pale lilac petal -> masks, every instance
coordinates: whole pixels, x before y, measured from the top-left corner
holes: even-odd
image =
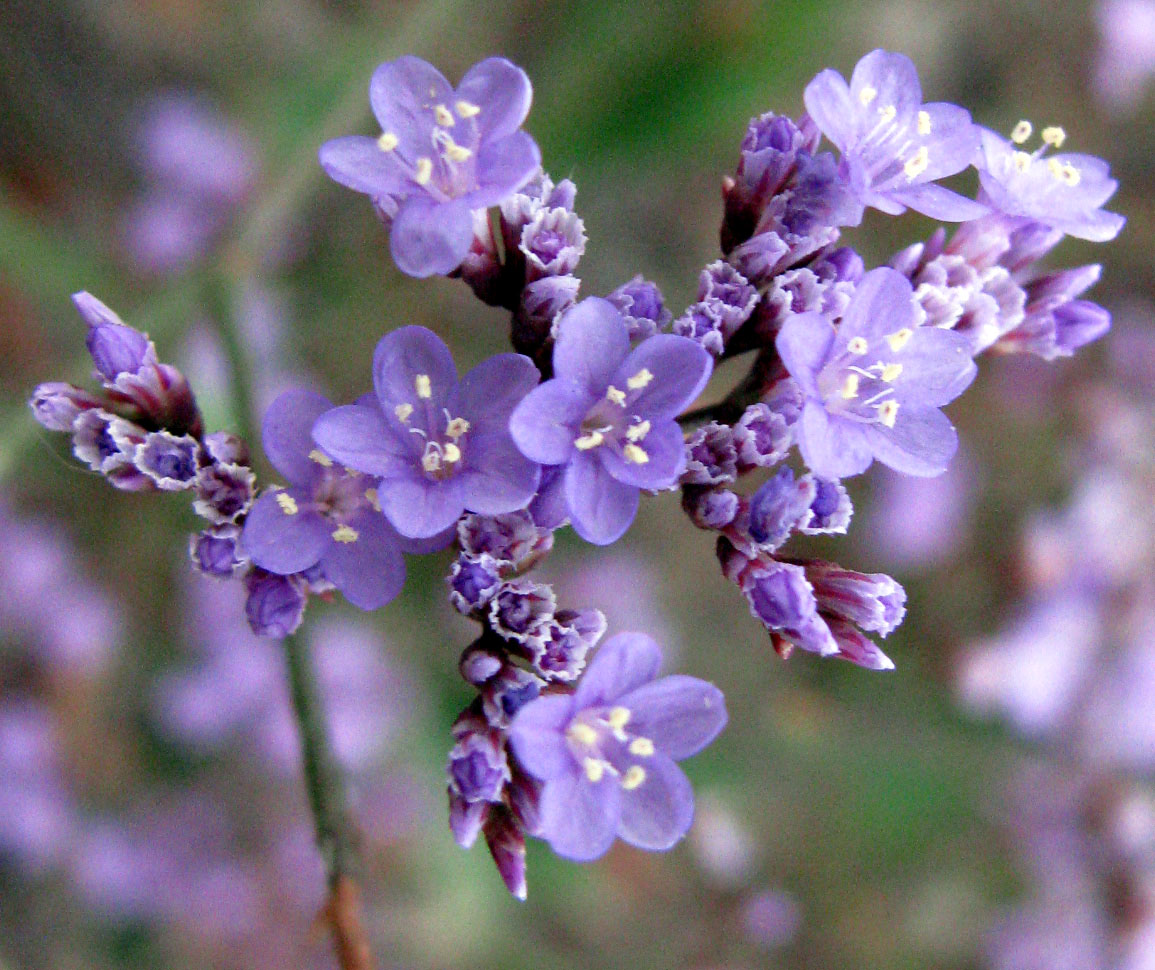
[[[313,440],[329,455],[340,464],[374,476],[391,478],[406,475],[417,460],[420,448],[399,436],[386,423],[381,411],[375,406],[346,405],[326,412],[319,417],[313,427]]]
[[[957,448],[957,433],[943,413],[935,408],[917,409],[900,407],[894,427],[889,429],[879,425],[868,426],[866,430],[875,458],[896,470],[908,474],[927,477],[941,474],[947,467]]]
[[[465,507],[460,492],[458,476],[439,482],[416,477],[418,473],[413,471],[412,477],[390,479],[382,484],[378,491],[378,500],[385,515],[402,536],[410,538],[432,537],[452,526],[464,511]]]
[[[799,445],[804,460],[812,472],[824,478],[838,479],[859,474],[869,466],[872,460],[871,446],[866,437],[866,430],[872,426],[830,416],[819,402],[811,400],[804,407],[799,428]]]
[[[565,313],[558,322],[558,335],[553,354],[554,376],[579,384],[597,399],[603,396],[613,374],[619,364],[629,354],[630,348],[627,325],[616,307],[604,299],[591,297],[582,301]]]
[[[1060,224],[1057,228],[1064,228],[1068,235],[1093,242],[1104,242],[1112,240],[1116,237],[1126,223],[1126,217],[1116,213],[1105,211],[1097,211],[1081,219],[1069,227],[1065,227]]]
[[[937,184],[923,183],[889,191],[889,197],[897,202],[934,219],[952,222],[967,221],[978,218],[989,213],[989,207]]]
[[[850,80],[849,89],[851,103],[862,103],[862,93],[868,87],[874,89],[875,95],[868,106],[880,108],[893,106],[896,110],[895,125],[900,125],[913,116],[921,104],[921,89],[916,67],[909,57],[903,54],[877,49],[863,56],[857,63]],[[862,135],[870,130],[864,121]],[[870,117],[860,114],[859,118]]]
[[[328,542],[328,524],[319,514],[298,507],[305,499],[300,492],[267,492],[258,499],[248,514],[241,538],[241,547],[245,554],[263,569],[281,575],[290,575],[313,566],[320,558]],[[299,510],[293,515],[286,511],[278,496],[291,497]]]
[[[901,356],[903,381],[895,387],[896,397],[904,406],[908,403],[921,407],[939,407],[955,399],[971,384],[977,372],[977,368],[970,354],[970,344],[966,337],[956,332],[932,327],[919,327],[915,332]]]
[[[843,346],[856,336],[864,337],[871,345],[904,327],[912,327],[915,318],[913,290],[909,280],[900,273],[887,267],[881,267],[865,274],[857,286],[853,297],[844,314],[838,333],[839,345]],[[789,326],[795,318],[791,318],[783,329]],[[788,369],[795,373],[787,361]]]
[[[664,421],[654,425],[646,436],[636,443],[649,459],[645,462],[628,461],[615,450],[605,447],[598,449],[598,453],[608,473],[624,484],[646,490],[662,490],[672,486],[685,468],[686,458],[684,437],[679,425],[672,421]]]
[[[400,141],[395,151],[411,163],[417,156],[429,153],[429,134],[433,127],[432,107],[438,104],[451,105],[453,101],[453,89],[442,75],[430,64],[419,58],[407,55],[390,62],[383,63],[374,72],[369,87],[369,98],[375,116],[383,131],[395,135]]]
[[[462,100],[481,109],[475,119],[483,140],[499,139],[516,131],[528,115],[532,97],[531,83],[525,72],[504,58],[490,57],[471,67],[459,83],[454,100]]]
[[[574,454],[566,469],[565,480],[566,502],[574,529],[585,540],[598,545],[608,545],[622,536],[634,520],[639,502],[639,489],[619,482],[610,475],[599,459],[587,452]]]
[[[466,443],[465,464],[457,476],[459,494],[467,510],[486,515],[496,515],[524,508],[535,494],[540,478],[540,466],[519,452],[506,431],[494,432],[470,432]]]
[[[406,326],[393,331],[381,339],[376,347],[373,364],[374,385],[382,409],[393,427],[403,430],[414,425],[429,434],[432,422],[421,418],[434,411],[438,422],[442,421],[440,410],[457,384],[457,371],[448,348],[436,334],[424,327]],[[414,410],[409,425],[393,424],[395,409],[398,405],[411,405]],[[428,378],[430,398],[419,398],[417,384],[419,375]]]
[[[307,456],[315,448],[311,433],[312,426],[318,417],[334,406],[322,395],[307,390],[295,389],[281,394],[267,409],[262,421],[261,435],[264,451],[272,465],[291,483],[305,485],[313,481],[320,471],[320,466]]]
[[[648,683],[619,698],[616,702],[630,711],[629,730],[634,735],[649,738],[661,753],[676,761],[696,754],[714,740],[726,725],[727,717],[723,694],[716,686],[700,679],[683,675],[672,675]]]
[[[518,761],[527,772],[540,780],[551,780],[574,770],[575,761],[566,744],[564,733],[575,707],[571,695],[561,694],[542,696],[522,707],[515,717],[509,729],[509,743]]]
[[[547,782],[543,788],[540,805],[542,835],[557,855],[575,861],[591,861],[605,854],[614,841],[621,812],[621,789],[609,773],[597,784],[591,783],[581,772],[572,772]]]
[[[478,184],[476,189],[462,196],[462,201],[472,209],[483,208],[498,204],[526,185],[541,168],[540,150],[532,137],[525,132],[518,131],[498,141],[483,144],[478,152],[475,170]]]
[[[567,379],[555,378],[532,390],[514,410],[510,419],[509,429],[514,441],[521,452],[535,461],[548,465],[562,464],[570,459],[581,422],[596,400],[583,386]]]
[[[661,664],[661,651],[657,643],[646,634],[625,632],[614,635],[600,647],[584,674],[573,697],[574,709],[579,710],[615,703],[620,697],[633,691],[654,680]]]
[[[622,840],[641,849],[652,851],[663,851],[669,849],[687,833],[693,820],[693,793],[689,781],[678,766],[663,754],[658,753],[643,761],[644,779],[635,789],[622,791],[619,825],[616,832]]]
[[[402,203],[390,229],[390,247],[395,263],[402,272],[417,278],[448,274],[458,267],[468,252],[473,238],[472,217],[469,204],[464,199],[438,203],[425,196],[413,196]]]
[[[844,149],[853,136],[856,112],[850,98],[850,92],[845,80],[838,71],[827,69],[819,73],[805,88],[804,103],[811,118],[823,134],[840,149]]]
[[[456,390],[450,395],[447,405],[451,415],[465,418],[470,422],[472,430],[481,432],[506,431],[510,416],[516,406],[540,381],[540,373],[528,357],[518,354],[507,353],[497,355],[482,362],[467,373]]]
[[[835,338],[834,328],[825,317],[817,313],[804,313],[789,316],[776,338],[776,349],[788,371],[807,396],[819,397],[815,376],[829,354]]]
[[[921,108],[931,133],[922,142],[928,149],[928,166],[916,177],[918,182],[933,181],[960,172],[973,159],[979,147],[980,138],[978,126],[974,125],[970,112],[952,103],[927,103]],[[967,159],[966,163],[960,164],[961,159]]]
[[[401,592],[405,578],[405,564],[398,545],[399,538],[380,513],[370,509],[365,509],[346,523],[358,535],[354,542],[331,541],[320,561],[322,571],[326,578],[336,586],[350,603],[364,610],[375,610],[387,604]]]
[[[333,180],[354,190],[374,196],[397,194],[407,189],[409,177],[402,169],[396,154],[383,151],[375,139],[363,136],[346,136],[331,140],[322,145],[319,154],[320,165]]]
[[[674,417],[695,400],[704,388],[712,372],[713,358],[698,342],[686,337],[669,334],[658,334],[645,340],[622,361],[610,382],[620,389],[626,390],[630,379],[646,371],[652,374],[651,381],[630,399],[630,410],[641,417],[653,419]]]

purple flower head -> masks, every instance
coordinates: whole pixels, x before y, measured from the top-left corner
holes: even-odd
[[[657,851],[667,850],[686,834],[693,816],[693,795],[688,781],[675,762],[703,750],[727,723],[723,695],[713,684],[687,676],[657,677],[661,656],[659,645],[641,633],[621,633],[609,639],[592,660],[574,694],[548,694],[524,706],[510,727],[510,744],[520,766],[543,783],[540,804],[540,834],[560,856],[585,862],[603,856],[617,836],[638,848]]]
[[[772,552],[784,544],[793,532],[808,524],[813,515],[811,508],[817,497],[817,485],[812,476],[804,475],[796,481],[791,468],[783,467],[778,473],[767,480],[750,498],[748,532],[751,539],[766,552]]]
[[[158,363],[155,348],[146,335],[126,325],[120,317],[102,302],[86,291],[74,293],[72,298],[76,308],[89,327],[86,343],[99,377],[108,382],[113,382],[123,373],[135,375],[146,365]]]
[[[203,532],[190,535],[189,548],[190,558],[195,568],[207,575],[223,578],[230,578],[237,575],[247,564],[247,560],[239,550],[240,528],[231,522],[211,527]]]
[[[101,400],[85,390],[64,382],[49,382],[38,385],[29,401],[30,406],[37,421],[48,430],[68,432],[72,430],[77,417],[84,411],[102,406]]]
[[[1122,215],[1105,211],[1101,208],[1114,193],[1119,183],[1110,177],[1108,163],[1094,156],[1066,153],[1046,156],[1048,148],[1061,146],[1067,135],[1060,127],[1047,127],[1042,132],[1042,145],[1031,154],[1019,148],[1031,135],[1031,124],[1020,120],[1009,141],[989,129],[981,129],[981,140],[975,156],[985,199],[992,208],[1008,216],[1025,218],[1078,238],[1099,242],[1113,240],[1126,221]]]
[[[986,212],[986,207],[933,183],[970,166],[978,143],[978,131],[966,110],[948,103],[922,103],[921,87],[914,64],[904,55],[876,49],[859,60],[848,85],[840,73],[829,69],[818,74],[805,89],[805,103],[812,120],[842,152],[841,168],[861,203],[891,214],[900,214],[908,207],[938,220],[957,221],[975,218]]]
[[[262,424],[262,443],[271,462],[290,484],[288,488],[268,491],[256,501],[245,522],[241,549],[262,569],[286,576],[318,566],[322,575],[361,609],[375,609],[391,601],[403,587],[405,569],[398,536],[377,508],[377,487],[373,479],[337,465],[329,455],[317,448],[309,434],[316,419],[333,408],[327,398],[313,392],[298,390],[284,393],[269,407]]]
[[[638,275],[607,295],[606,299],[620,310],[629,328],[630,339],[634,341],[643,340],[665,329],[673,317],[664,304],[661,293],[657,285]]]
[[[135,463],[138,469],[153,479],[161,490],[174,491],[191,488],[197,478],[200,449],[195,439],[187,435],[176,436],[163,431],[148,434],[136,452]]]
[[[503,201],[528,182],[540,166],[540,153],[533,139],[519,129],[529,110],[532,91],[526,74],[504,58],[489,58],[470,68],[455,91],[438,71],[420,58],[405,56],[377,67],[369,87],[370,104],[383,132],[379,137],[349,136],[327,142],[320,150],[320,163],[333,180],[371,196],[381,210],[392,214],[391,251],[400,270],[416,277],[450,273],[461,264],[473,240],[472,210],[487,208]]]
[[[696,429],[686,441],[687,465],[681,477],[682,484],[699,485],[722,485],[737,481],[737,451],[732,430],[729,426],[715,422],[711,422]]]
[[[565,465],[565,497],[569,515],[579,536],[597,544],[610,544],[622,535],[634,519],[640,489],[655,490],[671,487],[685,468],[685,451],[682,433],[675,418],[700,392],[711,374],[712,360],[693,340],[663,333],[649,338],[631,351],[628,327],[617,308],[604,299],[589,298],[561,317],[553,356],[554,378],[529,393],[513,412],[509,426],[517,447],[528,457],[545,465]]]
[[[301,584],[295,577],[278,575],[257,569],[249,573],[245,579],[246,594],[245,613],[252,632],[259,636],[281,639],[294,633],[300,626],[303,620],[306,601],[306,596]]]
[[[319,447],[344,465],[380,479],[377,494],[382,512],[402,536],[421,538],[436,536],[453,526],[465,510],[491,516],[523,509],[535,494],[541,474],[538,465],[517,452],[508,429],[511,411],[539,380],[539,373],[529,359],[517,354],[499,354],[481,363],[459,381],[449,349],[432,331],[411,325],[392,332],[380,340],[374,356],[375,399],[333,410],[321,416],[312,430]]]
[[[939,409],[967,388],[976,371],[966,338],[950,331],[923,327],[909,281],[895,270],[880,267],[864,276],[837,330],[820,314],[801,314],[788,319],[777,339],[778,354],[806,397],[797,435],[803,457],[810,469],[821,477],[835,479],[862,473],[875,458],[903,473],[927,476],[942,473],[958,445],[955,431]]]
[[[447,773],[450,790],[468,802],[484,801],[501,802],[502,791],[511,776],[503,741],[499,733],[491,729],[485,718],[469,709],[454,723],[453,732],[456,743],[448,757]]]

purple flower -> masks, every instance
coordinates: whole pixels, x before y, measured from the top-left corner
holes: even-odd
[[[978,141],[978,131],[966,109],[947,103],[922,103],[921,89],[914,64],[904,55],[876,49],[860,59],[848,85],[840,73],[829,69],[818,74],[805,89],[805,103],[812,120],[842,152],[841,170],[862,203],[891,214],[900,214],[908,207],[936,219],[959,221],[975,218],[987,211],[984,206],[933,183],[970,166]]]
[[[606,298],[620,310],[629,328],[631,340],[645,339],[665,329],[673,317],[670,311],[665,308],[660,290],[657,285],[644,279],[640,274],[608,294]]]
[[[272,464],[290,484],[290,488],[268,491],[256,501],[246,520],[241,550],[264,570],[281,575],[297,574],[314,566],[353,603],[363,609],[375,609],[391,601],[403,587],[405,568],[397,535],[375,505],[377,493],[374,480],[341,467],[314,445],[309,432],[318,417],[333,408],[330,402],[320,394],[301,390],[283,393],[267,411],[262,426],[262,443]]]
[[[604,299],[588,298],[561,317],[553,357],[554,378],[529,393],[513,412],[510,423],[513,440],[524,455],[545,465],[565,465],[565,497],[569,515],[579,535],[595,544],[610,544],[626,532],[636,513],[640,489],[659,490],[672,486],[685,468],[686,458],[682,433],[675,418],[700,393],[711,373],[712,359],[691,339],[665,334],[651,336],[631,352],[628,326],[615,306]]]
[[[540,152],[530,136],[518,130],[528,113],[532,93],[529,79],[519,68],[503,58],[489,58],[470,68],[455,91],[437,70],[419,58],[407,56],[378,66],[368,90],[373,111],[383,130],[381,137],[349,136],[327,142],[320,150],[320,163],[332,179],[372,197],[380,209],[392,214],[391,247],[396,265],[408,275],[422,277],[453,272],[466,256],[473,239],[472,211],[500,203],[532,179],[540,164]]]
[[[535,494],[540,478],[539,467],[516,450],[508,429],[510,413],[540,378],[530,359],[516,354],[500,354],[480,363],[459,382],[453,360],[444,343],[429,330],[411,325],[390,333],[379,342],[374,357],[375,399],[333,410],[321,416],[312,430],[317,444],[339,462],[380,479],[377,495],[383,514],[402,535],[420,538],[435,536],[452,526],[465,510],[495,516],[524,508]]]
[[[806,398],[797,434],[803,458],[816,475],[835,479],[862,473],[875,458],[903,473],[926,476],[942,473],[958,445],[954,429],[939,409],[967,388],[976,373],[966,337],[949,331],[921,326],[909,281],[895,270],[880,268],[865,275],[837,330],[820,314],[800,314],[788,319],[776,340],[780,356]]]
[[[522,708],[510,728],[510,745],[521,767],[543,782],[540,805],[540,833],[558,855],[579,861],[590,861],[606,853],[616,836],[641,849],[667,850],[686,834],[693,817],[693,797],[689,782],[674,762],[699,752],[714,739],[726,724],[724,698],[716,686],[689,676],[656,677],[662,656],[658,645],[646,635],[625,632],[608,640],[592,661],[574,694],[545,695]]]
[[[1045,156],[1048,147],[1060,147],[1066,136],[1061,128],[1054,127],[1043,129],[1043,145],[1031,154],[1017,147],[1030,137],[1031,125],[1020,121],[1010,141],[987,129],[981,129],[981,142],[976,156],[983,192],[991,207],[1009,216],[1024,217],[1078,238],[1099,242],[1113,240],[1127,220],[1121,215],[1100,209],[1114,193],[1119,183],[1110,177],[1108,164],[1095,156],[1067,153]]]

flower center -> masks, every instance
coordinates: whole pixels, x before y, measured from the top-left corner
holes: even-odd
[[[568,747],[590,782],[596,784],[608,775],[614,777],[623,789],[630,791],[643,784],[647,776],[646,761],[656,752],[653,740],[628,730],[633,713],[624,706],[584,710],[571,721],[565,732]]]
[[[631,403],[636,402],[640,392],[653,381],[654,375],[645,367],[627,379],[625,390],[612,385],[607,388],[604,398],[598,401],[587,413],[580,426],[574,445],[581,452],[608,445],[628,462],[645,465],[651,458],[642,444],[651,429],[651,422],[631,411]]]

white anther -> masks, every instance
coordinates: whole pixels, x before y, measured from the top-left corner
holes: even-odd
[[[1060,148],[1066,139],[1066,134],[1064,128],[1057,126],[1049,126],[1044,128],[1041,134],[1043,142],[1056,148]]]
[[[892,351],[897,352],[901,351],[914,335],[914,331],[910,328],[904,327],[893,333],[886,335],[885,339],[889,345]]]
[[[383,132],[381,136],[377,139],[377,143],[381,150],[387,153],[394,151],[399,143],[398,136],[390,132]]]
[[[357,541],[359,537],[359,533],[354,529],[347,525],[342,525],[333,531],[331,535],[334,540],[341,543],[349,544]]]
[[[891,428],[895,427],[896,417],[899,409],[899,405],[897,401],[893,399],[887,399],[877,406],[879,421],[886,427]]]
[[[379,500],[379,496],[376,488],[371,487],[365,490],[364,495],[366,499],[374,509],[375,511],[380,512],[381,508]]]
[[[446,106],[442,104],[437,104],[434,108],[434,115],[436,123],[443,127],[450,127],[455,124],[455,120],[452,114]]]
[[[626,401],[627,393],[611,385],[607,389],[605,397],[613,403],[619,406],[624,406]]]
[[[593,783],[597,783],[603,778],[606,766],[606,762],[592,757],[586,757],[583,762],[583,767],[587,778]]]
[[[849,341],[847,345],[847,350],[852,354],[859,356],[865,355],[869,349],[868,341],[863,336],[856,336]]]
[[[888,105],[878,109],[880,114],[882,123],[888,124],[894,120],[897,114],[897,108],[893,105]]]
[[[624,728],[629,721],[631,716],[631,711],[627,708],[623,706],[614,706],[608,713],[606,720],[610,727],[614,729],[619,729]]]
[[[583,451],[589,450],[602,444],[604,440],[604,434],[600,431],[595,430],[587,433],[576,439],[574,443],[576,448]]]
[[[428,446],[422,457],[422,466],[425,471],[429,473],[434,473],[440,470],[441,466],[441,457],[437,450],[435,450],[435,446]]]
[[[1031,166],[1033,159],[1029,153],[1021,151],[1015,151],[1012,156],[1014,166],[1018,172],[1025,173]]]
[[[629,752],[635,756],[646,757],[652,756],[655,751],[655,747],[653,743],[649,738],[643,737],[636,737],[630,743],[628,747]]]
[[[422,399],[430,399],[432,396],[431,381],[429,376],[424,374],[418,374],[415,378],[415,389],[418,397]]]
[[[588,724],[578,722],[570,725],[566,733],[570,739],[579,744],[586,746],[593,745],[597,740],[597,732]]]
[[[627,385],[630,390],[638,390],[646,387],[653,379],[654,375],[648,369],[644,367],[627,380]]]
[[[840,396],[845,400],[851,400],[857,397],[859,389],[860,380],[858,375],[854,373],[848,373],[840,389]]]
[[[448,421],[445,434],[452,439],[457,439],[461,437],[469,431],[471,426],[469,421],[463,418],[455,417]]]
[[[1012,130],[1010,137],[1011,141],[1016,144],[1023,144],[1029,139],[1033,131],[1033,125],[1027,120],[1023,119],[1018,122]]]
[[[627,462],[638,464],[644,464],[648,463],[650,459],[648,454],[639,446],[631,443],[624,446],[623,451],[623,456]]]
[[[860,103],[864,106],[868,106],[876,99],[878,92],[874,87],[867,85],[861,88],[858,96]]]
[[[627,439],[631,442],[637,442],[644,439],[651,429],[651,422],[648,420],[644,420],[628,428],[626,434]]]
[[[403,403],[395,406],[394,411],[395,415],[401,423],[406,423],[412,414],[414,409],[412,404],[407,403]]]
[[[420,185],[426,185],[431,179],[433,168],[433,163],[431,158],[422,156],[417,159],[415,168],[414,181]]]
[[[330,458],[318,449],[314,449],[309,452],[308,457],[310,460],[323,467],[332,467],[333,463]]]
[[[473,117],[480,113],[481,108],[477,105],[464,100],[458,100],[455,104],[455,109],[457,113],[461,118],[466,119]]]
[[[913,157],[907,160],[904,166],[904,171],[909,179],[914,179],[926,171],[929,166],[930,157],[928,148],[924,145],[919,148]]]
[[[880,377],[883,382],[892,383],[899,377],[903,369],[903,364],[895,362],[886,365],[881,369]]]
[[[932,129],[931,116],[926,110],[919,110],[917,117],[917,131],[920,136],[927,136],[931,134]]]
[[[646,770],[639,765],[632,765],[626,772],[621,781],[621,787],[629,792],[639,787],[644,781],[646,777]]]
[[[296,515],[299,510],[296,500],[290,495],[284,492],[277,492],[275,497],[279,506],[286,515]]]
[[[444,461],[448,464],[453,464],[459,461],[462,456],[460,449],[454,442],[447,442],[444,446],[443,453]]]
[[[447,137],[445,145],[445,155],[451,161],[459,163],[466,161],[472,156],[473,152],[469,149],[457,144]]]

